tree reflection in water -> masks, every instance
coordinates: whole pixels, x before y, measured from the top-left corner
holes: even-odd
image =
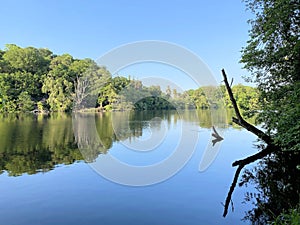
[[[17,115],[1,115],[0,122],[0,168],[1,172],[7,171],[9,176],[17,176],[24,173],[33,174],[39,172],[45,172],[53,169],[56,165],[63,164],[70,164],[76,161],[83,159],[75,143],[72,128],[71,117],[66,114],[51,114],[50,116],[44,115],[19,114]]]
[[[9,176],[18,176],[24,173],[33,174],[39,172],[45,172],[55,168],[56,165],[63,164],[70,164],[82,160],[89,162],[95,161],[99,154],[106,154],[108,150],[112,147],[113,143],[121,140],[132,139],[143,135],[143,130],[149,126],[149,121],[157,116],[168,123],[167,124],[176,123],[181,119],[189,121],[194,121],[204,128],[211,128],[210,113],[208,110],[198,111],[196,117],[194,113],[184,112],[180,118],[176,111],[160,111],[118,112],[111,113],[109,112],[93,114],[85,113],[75,115],[80,118],[76,122],[76,124],[72,124],[72,115],[64,113],[55,113],[47,115],[18,114],[0,115],[0,172],[7,171]],[[84,151],[84,158],[78,148],[78,144],[85,145],[91,151]],[[157,120],[153,125],[160,127],[161,120]],[[96,132],[91,133],[91,127],[95,126]],[[73,129],[81,131],[74,136]],[[93,144],[97,144],[97,146],[89,146]]]
[[[299,194],[300,186],[300,170],[296,168],[300,163],[300,157],[299,152],[283,152],[272,155],[260,161],[253,169],[245,171],[239,184],[241,186],[245,185],[246,187],[250,182],[257,189],[256,193],[251,193],[247,192],[245,196],[245,202],[253,204],[253,209],[247,212],[244,219],[249,221],[253,224],[259,225],[268,224],[268,221],[273,221],[283,211],[287,212],[289,208],[295,209],[299,203],[300,193]]]

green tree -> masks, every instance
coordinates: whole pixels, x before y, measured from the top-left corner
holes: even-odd
[[[105,85],[102,85],[99,90],[98,102],[101,108],[102,107],[103,107],[107,109],[112,109],[113,105],[115,110],[116,109],[122,109],[127,106],[122,104],[126,101],[124,98],[123,94],[126,94],[128,90],[127,87],[128,86],[130,82],[127,78],[118,76],[113,78],[112,78],[111,75],[107,76]]]
[[[22,92],[18,97],[17,105],[19,110],[23,112],[27,112],[33,110],[34,108],[34,101],[32,101],[30,95],[25,91],[26,92]]]
[[[36,49],[32,47],[24,48],[19,47],[11,44],[12,45],[6,45],[5,51],[1,51],[0,56],[0,91],[1,107],[1,111],[9,112],[16,111],[24,111],[24,107],[21,107],[25,104],[20,104],[17,102],[24,97],[24,93],[21,97],[20,94],[26,92],[29,98],[34,102],[42,99],[43,95],[42,94],[41,89],[43,78],[47,72],[49,63],[49,59],[44,58],[44,54],[51,58],[52,53],[48,50]],[[28,109],[33,107],[29,107]]]
[[[255,18],[249,21],[252,27],[250,31],[250,39],[247,45],[242,52],[242,62],[251,73],[248,80],[256,83],[260,93],[259,103],[263,109],[259,116],[260,121],[264,123],[264,126],[273,137],[278,145],[284,150],[300,150],[300,73],[300,4],[299,0],[246,0],[247,7],[255,14]]]
[[[233,94],[234,92],[234,97],[236,100],[238,106],[241,111],[244,112],[245,116],[249,117],[255,115],[259,109],[260,109],[258,104],[259,92],[257,88],[243,85],[241,84],[237,84],[239,85],[234,85],[232,88]],[[229,108],[233,108],[232,104],[226,91],[225,86],[221,86],[221,91],[223,94],[225,102],[225,105]]]
[[[130,82],[130,80],[124,77],[119,76],[112,78],[112,86],[115,92],[115,93],[119,94],[122,90],[128,86]]]
[[[74,60],[72,56],[68,54],[65,54],[60,56],[53,58],[50,64],[50,70],[44,80],[42,89],[43,93],[48,94],[47,102],[49,105],[51,111],[66,111],[71,109],[72,105],[72,94],[74,89],[73,84],[73,80],[76,78],[73,72],[70,68]]]
[[[256,83],[260,94],[258,102],[262,110],[259,114],[258,119],[263,125],[272,141],[272,145],[276,146],[276,152],[272,155],[262,161],[260,165],[256,167],[254,173],[245,173],[243,176],[243,182],[256,181],[258,190],[263,194],[259,197],[252,195],[249,199],[254,199],[255,209],[248,213],[248,219],[254,224],[265,224],[275,221],[277,225],[280,221],[279,215],[291,210],[299,205],[299,175],[300,171],[295,167],[299,166],[300,142],[300,39],[300,4],[299,0],[246,0],[247,8],[251,10],[255,15],[254,19],[250,20],[251,27],[250,34],[250,39],[245,47],[242,51],[242,57],[241,61],[250,72],[250,76],[246,80]],[[264,150],[265,150],[265,145],[259,147]],[[300,224],[298,220],[296,224]]]
[[[187,93],[190,99],[195,105],[196,108],[199,109],[208,109],[209,107],[210,106],[205,94],[205,91],[204,93],[203,88],[199,88],[195,90],[189,90]],[[186,103],[188,101],[187,97],[186,99]]]
[[[3,58],[7,63],[10,67],[6,67],[8,71],[5,72],[25,71],[34,74],[44,74],[47,70],[49,62],[50,61],[43,56],[51,56],[52,52],[42,49],[40,50],[33,47],[22,48],[16,45],[12,44],[7,44],[6,47],[4,55],[3,53]]]

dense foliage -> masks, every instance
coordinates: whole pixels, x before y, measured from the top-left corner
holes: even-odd
[[[300,224],[300,212],[299,208],[300,192],[300,172],[299,168],[300,160],[300,73],[300,0],[245,0],[248,9],[252,11],[255,16],[250,22],[252,27],[250,31],[250,39],[247,45],[242,51],[242,62],[251,73],[247,79],[253,82],[257,85],[259,93],[259,106],[262,110],[258,116],[259,121],[263,124],[265,129],[274,141],[274,143],[281,150],[262,160],[254,170],[246,172],[243,177],[242,184],[246,184],[248,181],[255,183],[258,193],[251,193],[245,198],[254,204],[254,209],[248,212],[247,217],[253,224]]]
[[[92,70],[94,75],[98,80],[105,79],[110,73],[104,68],[98,67],[95,62],[89,59],[82,59],[84,60],[74,59],[70,54],[64,54],[59,56],[55,55],[47,49],[37,49],[32,47],[22,48],[9,43],[4,51],[0,51],[0,112],[23,112],[35,110],[42,111],[47,110],[54,111],[67,111],[72,109],[75,90],[79,80],[87,70]]]
[[[210,107],[221,107],[225,102],[225,106],[232,107],[228,98],[224,87],[204,87],[194,90],[189,90],[182,93],[168,87],[163,91],[160,86],[153,86],[147,87],[143,85],[141,81],[119,76],[114,78],[104,67],[99,67],[92,59],[74,59],[70,54],[56,55],[47,49],[39,49],[31,47],[23,48],[9,43],[4,51],[0,51],[0,112],[23,112],[34,111],[38,112],[59,111],[69,111],[74,109],[74,104],[78,109],[87,108],[97,108],[101,110],[123,110],[134,109],[139,110],[172,109],[178,108],[183,109],[207,109]],[[256,88],[239,85],[233,87],[239,107],[243,110],[249,110],[253,111],[257,109],[258,92]],[[96,96],[96,99],[91,98],[91,95]]]
[[[284,150],[300,150],[300,73],[300,4],[299,0],[247,0],[246,2],[249,9],[255,13],[255,19],[250,21],[252,28],[250,32],[250,39],[247,46],[243,50],[242,61],[246,67],[251,73],[247,80],[255,82],[260,92],[260,106],[264,109],[259,116],[260,120],[264,123],[266,128],[276,141]]]

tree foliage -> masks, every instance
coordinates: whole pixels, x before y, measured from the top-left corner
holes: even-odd
[[[260,106],[264,109],[259,117],[260,121],[264,123],[269,133],[273,135],[277,143],[285,150],[300,150],[300,73],[300,4],[299,0],[246,0],[247,6],[255,15],[255,18],[249,21],[252,27],[250,31],[250,39],[247,45],[242,51],[242,62],[252,74],[246,79],[256,83],[260,93]]]
[[[257,192],[246,195],[246,201],[254,203],[254,209],[248,212],[246,218],[254,224],[292,224],[286,221],[293,221],[298,225],[300,216],[298,211],[300,196],[299,166],[300,142],[300,34],[300,0],[245,0],[248,9],[252,11],[255,15],[253,19],[249,21],[251,25],[250,38],[246,46],[242,51],[242,57],[241,62],[244,63],[244,67],[251,72],[247,80],[253,82],[257,85],[259,93],[258,106],[261,109],[257,119],[262,123],[267,133],[271,137],[272,143],[278,150],[268,157],[264,159],[251,171],[248,170],[244,173],[241,185],[253,182],[256,186]],[[264,149],[264,144],[259,148]],[[290,215],[285,213],[290,211]]]
[[[159,85],[155,85],[147,87],[141,81],[120,76],[113,77],[105,67],[99,67],[92,59],[76,59],[68,54],[56,55],[47,49],[39,49],[31,47],[23,48],[9,43],[5,49],[0,51],[0,112],[25,112],[35,110],[40,112],[47,111],[62,111],[79,110],[98,107],[101,110],[114,110],[121,111],[133,109],[139,110],[186,109],[207,109],[211,107],[223,107],[225,101],[227,102],[226,107],[231,107],[223,87],[202,87],[195,90],[190,90],[181,92],[168,86],[164,92]],[[242,110],[256,109],[257,101],[257,89],[240,85],[234,87],[239,106]]]
[[[5,49],[0,51],[0,112],[8,112],[29,111],[36,109],[39,111],[47,110],[54,111],[68,111],[72,109],[74,101],[76,89],[88,73],[89,82],[92,83],[87,90],[90,94],[99,94],[98,90],[91,90],[91,87],[102,84],[104,79],[111,75],[104,67],[99,67],[95,62],[89,59],[74,59],[70,54],[54,55],[49,49],[39,49],[32,47],[22,48],[13,44],[8,44]]]

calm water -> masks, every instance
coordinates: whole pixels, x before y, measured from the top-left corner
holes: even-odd
[[[224,201],[235,171],[230,164],[235,160],[246,156],[256,151],[252,146],[256,138],[243,130],[229,127],[224,130],[224,140],[221,144],[219,153],[214,161],[205,171],[199,172],[199,165],[211,135],[210,111],[201,111],[196,113],[185,112],[183,117],[179,117],[175,112],[105,113],[93,115],[96,129],[101,144],[89,150],[79,150],[75,140],[81,143],[84,138],[83,132],[75,138],[73,130],[72,115],[64,114],[51,114],[50,116],[14,115],[0,117],[0,224],[7,225],[64,224],[93,224],[116,225],[126,224],[135,225],[152,225],[156,224],[169,225],[222,224],[243,224],[242,220],[245,210],[249,209],[249,205],[242,204],[245,189],[237,188],[233,196],[234,209],[226,218],[222,217],[223,205]],[[109,155],[127,164],[138,166],[148,166],[162,161],[174,152],[177,142],[183,134],[181,129],[183,124],[191,128],[189,132],[195,132],[198,138],[194,153],[185,166],[176,174],[165,181],[147,186],[135,187],[118,184],[110,181],[97,173],[93,166]],[[154,133],[163,138],[156,143],[144,144]],[[90,127],[84,121],[79,125],[84,130]],[[150,151],[139,151],[143,148]]]

